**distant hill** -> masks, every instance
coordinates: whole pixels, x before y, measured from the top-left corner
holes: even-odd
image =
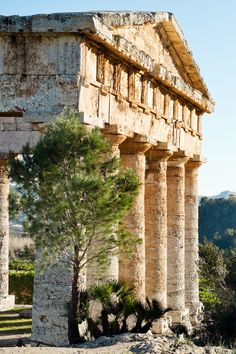
[[[216,196],[210,197],[202,197],[199,206],[199,239],[202,243],[205,237],[210,241],[214,243],[219,247],[225,249],[230,249],[236,248],[236,192],[225,191]]]
[[[228,199],[230,195],[231,196],[236,196],[236,192],[229,191],[225,190],[227,191],[223,191],[219,194],[208,198],[215,199]]]
[[[236,196],[236,192],[225,190],[227,191],[223,191],[217,195],[209,196],[206,197],[209,199],[227,199],[231,196]],[[206,196],[199,196],[199,201],[203,198]]]

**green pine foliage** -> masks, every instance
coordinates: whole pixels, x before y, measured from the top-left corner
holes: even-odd
[[[236,197],[232,195],[227,199],[213,199],[205,197],[201,199],[199,207],[199,234],[200,242],[203,243],[205,237],[212,242],[222,249],[228,249],[236,247]]]
[[[41,251],[40,268],[44,268],[50,263],[54,263],[61,257],[67,257],[73,269],[72,299],[69,320],[69,334],[71,343],[78,340],[79,334],[77,329],[79,286],[81,270],[90,262],[95,262],[102,273],[108,265],[110,255],[118,251],[124,253],[130,254],[135,244],[139,241],[137,236],[125,230],[122,223],[124,215],[131,207],[138,190],[138,180],[133,170],[119,170],[119,160],[113,157],[110,143],[104,138],[97,128],[89,132],[84,125],[81,125],[78,116],[71,111],[67,111],[48,125],[46,133],[34,148],[30,148],[28,144],[22,148],[22,158],[10,161],[10,176],[17,185],[21,198],[22,209],[27,219],[27,231],[35,240],[36,245]]]
[[[121,227],[121,222],[124,215],[131,206],[137,191],[138,181],[132,170],[119,172],[119,161],[112,157],[110,145],[96,128],[89,134],[72,112],[68,112],[49,125],[46,134],[33,150],[27,145],[22,149],[22,159],[10,161],[10,176],[17,184],[22,197],[23,208],[28,220],[28,233],[35,238],[37,245],[44,249],[44,256],[47,256],[47,260],[53,255],[60,254],[62,250],[70,250],[72,243],[79,246],[80,255],[78,259],[80,266],[84,266],[85,260],[84,253],[96,237],[96,253],[98,260],[101,265],[107,262],[107,255],[118,245],[126,248],[134,242],[135,236],[127,232]],[[113,227],[116,223],[120,224],[118,231]]]

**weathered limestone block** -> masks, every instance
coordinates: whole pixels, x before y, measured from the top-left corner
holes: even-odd
[[[179,157],[174,155],[168,162],[167,177],[167,212],[168,242],[167,244],[168,248],[168,263],[167,267],[168,271],[167,290],[167,300],[168,306],[172,308],[171,316],[172,316],[173,323],[181,323],[188,318],[185,307],[185,164],[189,157]]]
[[[0,111],[4,112],[9,111],[15,111],[32,112],[44,111],[60,113],[64,106],[77,109],[78,97],[77,77],[80,65],[80,36],[73,34],[68,35],[62,34],[58,36],[47,33],[34,35],[23,35],[18,33],[5,35],[4,37],[0,36],[0,78],[1,86],[5,88],[0,91]]]
[[[39,131],[0,131],[0,149],[1,153],[7,154],[11,152],[15,153],[19,153],[24,145],[28,142],[31,147],[35,145],[36,145],[40,138],[40,134]]]
[[[121,256],[119,270],[117,257],[111,257],[111,262],[105,278],[110,279],[119,277],[134,285],[137,298],[145,300],[145,276],[147,296],[159,299],[162,304],[173,307],[171,314],[173,323],[183,323],[188,317],[188,305],[193,322],[198,310],[197,273],[197,235],[196,168],[186,167],[186,184],[184,165],[188,158],[174,156],[167,161],[167,155],[160,156],[148,154],[148,167],[146,177],[146,262],[145,257],[145,213],[144,209],[145,153],[151,146],[149,141],[173,145],[173,152],[180,151],[186,156],[201,155],[201,117],[204,112],[212,113],[214,104],[180,29],[173,15],[169,13],[129,13],[69,13],[45,15],[0,17],[0,153],[5,154],[11,151],[18,153],[27,141],[33,147],[45,130],[45,123],[53,119],[67,107],[80,112],[81,121],[89,127],[94,125],[106,130],[112,140],[114,155],[119,156],[119,143],[123,166],[133,168],[139,177],[140,183],[139,193],[133,207],[125,221],[129,230],[137,234],[142,241],[135,249],[131,260]],[[67,319],[63,306],[70,297],[71,273],[62,261],[60,269],[55,266],[43,275],[36,274],[34,295],[33,338],[53,344],[67,343]],[[0,298],[3,293],[5,302],[8,294],[7,285],[7,183],[4,172],[0,177],[0,228],[4,231],[0,236],[0,254],[1,258],[0,273]],[[156,323],[156,331],[163,331],[169,321],[166,317],[162,322]],[[94,272],[89,271],[87,277],[88,284],[94,282]],[[123,143],[120,134],[128,137]],[[113,128],[118,126],[122,130],[114,132]],[[166,191],[166,164],[168,166]]]
[[[8,258],[9,236],[9,227],[8,222],[9,224],[8,213],[8,203],[9,185],[7,173],[7,160],[0,160],[0,237],[1,241],[0,243],[1,247],[0,249],[1,255],[0,259],[1,261],[0,284],[0,292],[1,296],[8,295]]]
[[[47,270],[41,271],[39,266],[36,271],[34,282],[33,304],[32,319],[32,339],[47,344],[59,345],[68,344],[68,304],[71,298],[72,271],[67,261],[65,260],[59,262],[53,266],[47,267]],[[40,253],[38,251],[38,258]]]
[[[9,296],[8,293],[9,288],[8,283],[8,264],[9,242],[9,226],[8,205],[9,183],[8,179],[7,166],[7,160],[0,160],[0,311],[14,306],[15,297],[13,295]]]
[[[147,151],[147,164],[145,188],[145,238],[146,260],[146,296],[150,299],[155,298],[161,303],[163,307],[167,307],[167,182],[166,178],[167,168],[167,161],[173,153],[167,150],[161,150],[155,147]]]
[[[120,146],[121,156],[121,160],[123,168],[132,168],[136,173],[139,179],[140,184],[139,188],[139,192],[135,200],[132,208],[125,218],[125,225],[128,230],[136,234],[142,240],[141,244],[135,246],[131,259],[128,259],[127,256],[123,257],[121,255],[120,260],[119,271],[120,279],[124,280],[125,282],[134,286],[135,295],[139,300],[144,301],[145,297],[145,222],[144,202],[145,196],[145,172],[146,158],[144,154],[152,146],[147,142],[141,142],[136,139],[127,138]]]
[[[191,321],[194,325],[198,320],[199,322],[202,306],[199,300],[198,267],[198,263],[199,259],[198,254],[198,169],[203,162],[190,160],[190,161],[186,163],[185,174],[185,302],[190,311],[190,315]]]

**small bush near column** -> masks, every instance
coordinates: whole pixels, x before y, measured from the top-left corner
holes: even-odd
[[[146,333],[152,326],[152,322],[162,317],[169,309],[164,309],[156,299],[149,300],[147,297],[145,304],[135,299],[132,288],[120,281],[117,282],[109,282],[102,285],[94,286],[80,294],[80,309],[79,324],[86,323],[87,330],[84,332],[82,340],[95,339],[101,336],[108,336],[127,332],[142,333]]]

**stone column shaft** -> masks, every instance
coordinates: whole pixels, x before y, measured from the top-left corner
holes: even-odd
[[[9,251],[9,225],[8,206],[9,184],[7,170],[7,160],[0,160],[0,263],[0,296],[8,296],[8,267],[9,255],[8,257]]]
[[[141,301],[145,301],[145,238],[144,240],[145,230],[144,197],[145,169],[146,161],[145,152],[152,146],[148,143],[134,141],[136,140],[128,139],[120,145],[121,155],[121,160],[123,168],[132,168],[136,173],[140,182],[139,191],[132,208],[125,218],[125,225],[128,230],[136,234],[142,242],[134,247],[132,258],[128,260],[127,256],[124,257],[120,256],[119,270],[120,278],[129,284],[133,285],[136,297]]]
[[[145,190],[145,238],[146,260],[146,296],[150,299],[156,298],[161,303],[163,307],[167,307],[167,181],[166,177],[167,169],[167,160],[172,155],[171,151],[160,150],[153,148],[148,151],[147,156],[147,164]]]
[[[184,166],[188,158],[184,157],[174,157],[168,161],[167,180],[168,192],[167,192],[168,228],[168,280],[167,284],[168,294],[168,306],[172,308],[176,315],[173,322],[181,322],[183,319],[181,314],[185,307],[185,168]]]
[[[7,168],[7,160],[3,159],[0,162],[0,310],[8,309],[14,306],[15,300],[15,295],[9,295],[9,284],[8,286],[9,278],[9,219],[8,206],[9,184]]]
[[[117,254],[114,254],[110,256],[110,261],[107,269],[105,273],[102,277],[102,282],[106,281],[117,280],[119,279],[119,262],[118,251]],[[112,155],[117,158],[119,159],[120,158],[120,154],[119,145],[126,139],[126,135],[117,134],[113,134],[107,133],[105,129],[103,132],[106,138],[111,142],[112,146]],[[94,284],[99,279],[96,279],[97,265],[95,264],[88,264],[87,269],[86,283],[88,287]],[[116,225],[114,225],[114,228],[116,228]]]
[[[185,175],[185,299],[186,305],[189,309],[193,322],[200,311],[199,293],[198,274],[198,205],[198,169],[202,162],[196,161],[190,161],[186,164]]]

